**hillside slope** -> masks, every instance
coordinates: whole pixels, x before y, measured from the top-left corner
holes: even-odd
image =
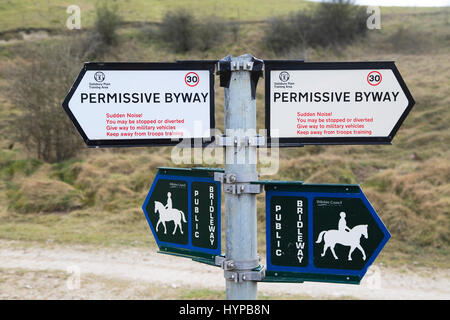
[[[445,267],[450,267],[449,237],[450,217],[449,213],[450,199],[450,91],[450,37],[447,14],[436,9],[433,14],[425,10],[410,14],[411,10],[397,9],[383,19],[383,29],[369,32],[367,37],[346,48],[308,50],[308,61],[343,61],[394,60],[417,103],[390,146],[313,146],[280,150],[280,170],[274,175],[261,177],[262,179],[293,180],[321,183],[359,183],[392,234],[391,239],[377,261],[395,265],[410,264]],[[74,158],[60,163],[46,163],[36,158],[14,139],[11,118],[22,110],[11,100],[10,69],[21,68],[33,59],[32,51],[55,43],[64,46],[68,42],[78,40],[76,36],[63,34],[55,38],[0,44],[0,238],[27,241],[89,244],[107,246],[153,246],[154,242],[140,208],[150,187],[158,166],[177,166],[171,160],[171,148],[89,149],[85,148]],[[183,54],[175,54],[156,41],[146,39],[144,29],[129,27],[120,28],[120,44],[104,58],[109,61],[169,61],[188,59],[219,59],[229,54],[238,55],[247,52],[264,59],[292,59],[301,57],[300,50],[281,55],[267,50],[260,42],[266,24],[245,24],[240,28],[238,42],[227,41],[207,51],[193,51]],[[261,194],[258,198],[259,236],[260,251],[265,251],[264,198]],[[216,81],[216,124],[223,129],[223,90]],[[257,91],[258,125],[264,128],[264,87],[261,81]],[[265,18],[272,14],[268,9],[258,17]],[[241,13],[240,20],[255,18]],[[0,25],[0,29],[17,27]],[[21,126],[33,126],[31,122]],[[403,44],[399,39],[407,39]]]

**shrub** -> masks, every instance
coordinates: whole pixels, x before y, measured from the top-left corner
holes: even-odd
[[[61,106],[63,100],[73,82],[80,67],[76,52],[70,45],[56,43],[46,44],[33,50],[33,59],[28,64],[19,64],[16,68],[9,70],[10,86],[9,98],[18,111],[12,118],[9,124],[13,139],[23,144],[37,159],[49,162],[58,162],[75,156],[83,144],[73,125]]]
[[[386,42],[387,46],[395,52],[399,52],[413,54],[419,53],[432,50],[433,44],[431,40],[432,36],[418,30],[403,26],[399,26],[392,34],[388,36]]]
[[[365,7],[353,5],[351,0],[335,0],[331,2],[321,2],[315,13],[315,27],[313,36],[314,38],[314,43],[321,46],[334,45],[345,45],[351,42],[359,36],[363,35],[367,30],[366,22],[367,18],[367,15]]]
[[[208,50],[219,44],[223,37],[227,29],[226,23],[217,17],[211,16],[206,18],[199,22],[195,22],[195,38],[196,48],[200,50]]]
[[[74,41],[78,42],[82,60],[87,61],[100,60],[110,51],[112,47],[118,45],[119,41],[119,37],[117,33],[117,30],[123,20],[118,13],[118,5],[114,1],[111,5],[111,2],[103,1],[96,8],[96,13],[94,27],[88,31],[85,35],[74,39]]]
[[[295,38],[290,34],[293,30],[292,26],[289,24],[287,19],[280,17],[273,17],[268,20],[268,26],[265,33],[263,37],[263,43],[270,49],[275,52],[279,52],[283,53],[287,52],[291,48],[297,45]]]
[[[68,211],[82,207],[83,198],[80,191],[76,190],[71,186],[63,182],[55,180],[42,180],[27,178],[21,185],[21,187],[16,190],[11,190],[8,192],[10,207],[18,212],[24,213],[45,212]]]
[[[293,13],[286,18],[282,17],[274,17],[269,20],[267,31],[263,37],[263,41],[267,46],[270,49],[277,52],[285,53],[296,47],[306,48],[311,41],[311,37],[313,30],[313,16],[309,13],[299,11],[301,12]]]
[[[190,12],[180,9],[179,10],[167,12],[164,16],[160,28],[160,39],[165,42],[176,52],[185,52],[189,51],[195,47],[195,31],[194,31],[196,24],[194,16]]]
[[[116,45],[118,42],[117,28],[118,28],[122,20],[118,12],[118,7],[117,3],[110,4],[112,2],[103,1],[96,9],[96,17],[94,30],[103,44],[111,46],[112,45]]]
[[[367,15],[364,7],[355,6],[351,4],[351,1],[340,0],[336,0],[331,3],[320,3],[314,11],[301,11],[290,15],[286,17],[275,17],[270,20],[264,36],[263,41],[268,48],[281,53],[286,53],[295,48],[299,47],[303,49],[309,47],[343,46],[349,43],[365,33],[367,29],[366,24]]]
[[[201,20],[196,19],[192,13],[185,10],[180,9],[175,11],[167,12],[163,19],[159,29],[159,39],[167,44],[174,51],[180,53],[184,53],[194,49],[202,51],[211,49],[223,40],[224,36],[228,29],[237,35],[238,29],[232,27],[228,28],[227,23],[218,17],[212,16],[206,17]],[[149,28],[149,38],[153,38],[153,30]]]

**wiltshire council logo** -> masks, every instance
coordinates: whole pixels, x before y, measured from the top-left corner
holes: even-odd
[[[279,77],[279,79],[283,82],[287,82],[289,80],[290,76],[288,72],[284,71],[282,72],[280,72]]]
[[[97,71],[94,75],[94,79],[98,82],[103,82],[105,79],[105,74],[103,72],[99,71]]]

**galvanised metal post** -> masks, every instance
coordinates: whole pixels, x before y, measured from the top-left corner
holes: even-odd
[[[251,71],[250,62],[253,66],[253,57],[248,54],[237,57],[229,56],[231,69],[231,75],[228,88],[225,88],[225,134],[232,144],[226,144],[225,169],[225,176],[232,177],[232,182],[236,183],[238,187],[250,182],[258,180],[256,161],[256,146],[245,142],[249,136],[256,136],[256,101],[252,94]],[[226,259],[233,261],[234,269],[236,273],[252,270],[258,262],[257,249],[257,217],[256,194],[252,193],[233,193],[225,192],[226,232]],[[226,279],[226,299],[257,299],[257,281],[236,281],[232,279]]]

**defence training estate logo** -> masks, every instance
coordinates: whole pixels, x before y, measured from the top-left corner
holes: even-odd
[[[275,81],[273,82],[274,88],[285,89],[287,89],[292,88],[295,83],[291,81],[289,81],[290,79],[290,73],[286,71],[280,71],[278,75],[278,79],[281,81]]]
[[[105,79],[105,74],[103,72],[99,71],[97,71],[94,75],[94,77],[95,81],[99,82],[103,82]]]
[[[106,90],[110,88],[111,83],[107,81],[104,80],[106,80],[106,76],[104,72],[100,71],[96,71],[93,76],[93,82],[89,82],[89,89],[93,89]]]
[[[288,72],[284,71],[279,74],[279,79],[283,82],[287,82],[289,80],[290,76]]]

